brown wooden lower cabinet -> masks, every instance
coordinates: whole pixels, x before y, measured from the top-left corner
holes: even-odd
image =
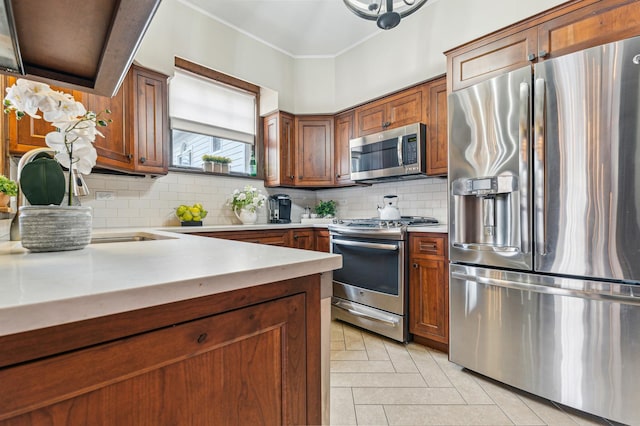
[[[46,336],[61,353],[28,362],[40,341],[39,331],[27,332],[19,339],[0,337],[0,345],[14,357],[27,360],[0,369],[3,396],[0,400],[0,425],[60,425],[279,424],[320,424],[320,319],[319,274],[235,291],[112,316],[54,327]],[[87,339],[101,342],[67,350],[74,342]],[[19,356],[15,351],[25,340],[31,344]],[[139,333],[138,329],[150,326],[153,317],[158,328]],[[111,340],[115,332],[122,336]]]
[[[409,260],[409,330],[416,342],[448,352],[449,336],[449,305],[447,236],[442,234],[422,233],[410,233],[409,240],[410,249]]]
[[[328,229],[315,229],[315,250],[328,253],[330,252],[330,235]]]
[[[294,228],[292,229],[262,230],[242,231],[229,231],[201,232],[191,233],[194,235],[256,243],[311,250],[316,249],[314,228]],[[330,251],[327,248],[326,252]]]

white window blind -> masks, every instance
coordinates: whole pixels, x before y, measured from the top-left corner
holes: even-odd
[[[177,69],[169,85],[169,100],[171,127],[175,129],[243,142],[249,144],[254,144],[256,131],[256,95]]]

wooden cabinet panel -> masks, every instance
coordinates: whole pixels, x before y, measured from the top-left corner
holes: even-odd
[[[315,229],[315,251],[330,253],[330,235],[328,229]]]
[[[447,94],[446,79],[442,78],[431,82],[427,85],[428,97],[428,113],[426,142],[427,156],[427,161],[426,170],[428,175],[446,175],[448,172],[448,125]]]
[[[362,136],[422,121],[422,96],[420,88],[412,88],[370,103],[355,109],[355,121],[357,124],[357,136]]]
[[[640,28],[637,23],[640,12],[640,3],[632,0],[575,0],[564,3],[521,22],[446,53],[448,65],[449,90],[455,91],[506,72],[525,66],[532,61],[544,60],[602,44],[640,35]]]
[[[191,234],[215,238],[227,239],[261,244],[291,247],[291,234],[289,229],[279,229],[277,230],[269,230],[239,231],[198,232]]]
[[[109,109],[112,114],[102,114],[101,118],[113,120],[108,126],[99,128],[105,137],[97,136],[94,145],[98,155],[97,166],[129,173],[149,174],[156,175],[167,173],[169,148],[167,105],[167,76],[133,65],[129,71],[118,93],[112,98],[105,97],[54,87],[53,89],[70,93],[89,110],[97,113]],[[9,147],[12,154],[20,155],[34,148],[46,146],[44,136],[54,129],[49,122],[41,119],[33,119],[26,117],[19,121],[12,115],[7,120]],[[13,84],[15,78],[7,77],[8,84]]]
[[[448,327],[449,306],[447,236],[441,234],[419,233],[410,233],[409,238],[409,331],[413,334],[416,341],[446,351],[448,347],[449,332]]]
[[[266,169],[265,186],[269,187],[278,186],[293,186],[295,179],[295,136],[294,119],[291,115],[281,112],[277,112],[264,118],[264,126],[265,168]]]
[[[125,78],[119,90],[114,97],[110,98],[96,95],[88,94],[85,97],[85,105],[88,110],[101,114],[100,117],[106,120],[112,120],[107,126],[98,128],[104,137],[97,136],[94,145],[98,154],[97,165],[102,167],[119,170],[133,169],[132,152],[133,152],[129,143],[130,139],[128,126],[132,119],[126,115],[131,108],[129,104],[128,95],[131,89],[131,82],[130,78]],[[111,110],[111,114],[106,114],[102,111]]]
[[[349,111],[335,117],[335,144],[334,153],[335,175],[335,184],[354,184],[350,177],[350,170],[351,156],[349,148],[349,141],[353,138],[354,132],[354,111]]]
[[[531,28],[524,31],[510,35],[495,41],[467,51],[455,53],[448,58],[448,72],[451,76],[452,91],[461,89],[512,70],[529,65],[532,59],[531,55],[535,55],[537,51],[537,32],[535,28]]]
[[[308,117],[296,117],[295,121],[297,130],[296,149],[297,154],[296,163],[296,186],[329,186],[333,184],[333,118],[324,116],[312,116]]]
[[[6,123],[8,127],[8,131],[5,136],[9,141],[9,150],[12,155],[21,155],[32,149],[37,148],[46,147],[45,135],[55,130],[51,123],[42,119],[34,119],[27,115],[20,120],[17,119],[14,113],[7,115]],[[84,93],[79,91],[53,86],[50,87],[54,90],[71,94],[78,102],[84,102]],[[16,77],[5,77],[6,87],[12,86],[16,81]],[[37,113],[42,116],[41,112]]]
[[[308,333],[310,323],[319,330],[316,316],[308,313],[307,294],[297,294],[118,340],[11,367],[0,369],[0,379],[6,394],[0,401],[0,424],[7,424],[170,424],[320,424],[320,411],[312,407],[319,404],[318,382],[320,377],[313,370],[319,363],[309,357],[312,350],[319,351],[318,338]]]
[[[168,170],[169,153],[168,142],[169,138],[168,134],[167,89],[167,77],[161,74],[140,68],[134,65],[132,69],[133,97],[134,123],[133,127],[135,144],[134,159],[135,171],[150,174],[166,174]]]
[[[574,11],[543,23],[538,28],[538,56],[545,59],[559,56],[587,48],[635,36],[640,34],[638,23],[640,16],[640,3],[636,1],[622,0],[600,2]]]
[[[310,250],[314,250],[315,248],[314,233],[313,229],[291,229],[291,247],[294,248]]]

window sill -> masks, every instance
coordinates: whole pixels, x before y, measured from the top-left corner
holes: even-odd
[[[193,174],[212,176],[217,176],[237,178],[263,180],[263,178],[259,176],[252,176],[245,174],[234,172],[225,173],[211,172],[205,172],[201,168],[185,167],[180,167],[172,166],[168,168],[169,172],[175,172]]]

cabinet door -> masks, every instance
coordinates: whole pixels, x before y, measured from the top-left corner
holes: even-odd
[[[295,137],[294,118],[288,114],[276,112],[264,118],[264,126],[265,168],[266,169],[265,186],[271,187],[278,186],[291,186],[294,184],[295,150]]]
[[[448,65],[448,71],[451,81],[451,87],[453,91],[458,90],[507,72],[516,69],[526,66],[531,60],[535,59],[537,51],[537,29],[533,27],[484,44],[479,43],[453,53],[447,57]]]
[[[280,186],[280,150],[278,137],[279,129],[279,121],[278,112],[267,116],[263,120],[263,137],[265,156],[265,187]]]
[[[545,59],[559,56],[580,50],[639,35],[638,17],[640,16],[640,2],[625,0],[609,0],[599,2],[573,11],[543,23],[538,28],[538,56]]]
[[[114,97],[111,98],[90,94],[85,95],[85,105],[88,110],[100,113],[100,118],[107,120],[113,120],[105,127],[99,127],[98,129],[105,137],[97,136],[94,145],[98,154],[97,165],[106,168],[120,170],[133,170],[132,153],[129,136],[128,127],[130,123],[128,120],[127,110],[132,107],[128,104],[128,95],[130,91],[131,79],[126,77],[119,90]],[[110,115],[103,112],[107,109],[111,111]]]
[[[333,183],[333,119],[330,117],[317,117],[296,117],[296,126],[297,132],[296,147],[297,151],[296,172],[296,186],[331,186]]]
[[[296,154],[295,149],[296,137],[294,117],[288,114],[282,113],[280,115],[280,132],[279,136],[280,140],[280,162],[281,166],[280,175],[280,180],[282,185],[293,186],[295,181],[295,172]]]
[[[23,117],[20,121],[16,119],[15,112],[7,116],[9,148],[10,153],[14,155],[21,155],[32,149],[37,148],[46,147],[45,138],[46,134],[56,130],[51,123],[42,119],[35,119],[28,116]],[[77,101],[84,102],[83,96],[86,95],[82,92],[54,86],[50,86],[53,90],[60,91],[71,94]],[[6,87],[12,86],[16,82],[16,78],[12,77],[6,77]]]
[[[354,122],[354,112],[350,111],[339,115],[335,117],[335,146],[334,150],[335,178],[335,184],[343,185],[346,184],[354,184],[350,177],[350,169],[351,157],[349,147],[349,141],[353,138]]]
[[[135,142],[134,165],[136,172],[152,174],[166,174],[168,170],[169,139],[168,135],[167,96],[167,77],[161,74],[133,66],[132,70],[133,88],[133,129],[134,133],[133,138]]]
[[[291,229],[292,238],[291,242],[293,248],[296,248],[310,250],[314,250],[315,246],[314,241],[314,231],[311,229]]]
[[[315,229],[315,251],[330,253],[330,235],[328,230],[324,229]]]
[[[356,119],[358,137],[382,131],[386,128],[385,124],[387,120],[386,105],[385,99],[380,101],[377,101],[356,109],[355,115]]]
[[[426,171],[428,175],[446,175],[448,171],[448,143],[447,94],[446,79],[442,78],[431,82],[428,86],[428,120],[426,141],[427,159]]]
[[[312,338],[307,335],[307,318],[304,294],[298,294],[95,346],[0,370],[3,396],[0,400],[0,422],[11,424],[83,424],[112,425],[173,424],[319,424],[312,407],[321,401],[311,399],[307,381],[317,377],[307,378],[307,346]]]
[[[202,232],[192,233],[195,235],[240,241],[255,243],[260,244],[273,245],[286,247],[290,247],[290,229],[282,229],[280,230],[274,230],[262,231],[258,230],[252,231],[229,231],[207,232]]]
[[[437,260],[417,258],[412,258],[410,262],[411,266],[409,282],[409,297],[410,301],[409,322],[409,332],[442,343],[448,344],[448,287],[447,268],[445,260]]]
[[[415,123],[420,122],[422,118],[422,94],[420,89],[410,89],[390,98],[387,104],[387,119],[385,128],[390,129],[399,127]]]

